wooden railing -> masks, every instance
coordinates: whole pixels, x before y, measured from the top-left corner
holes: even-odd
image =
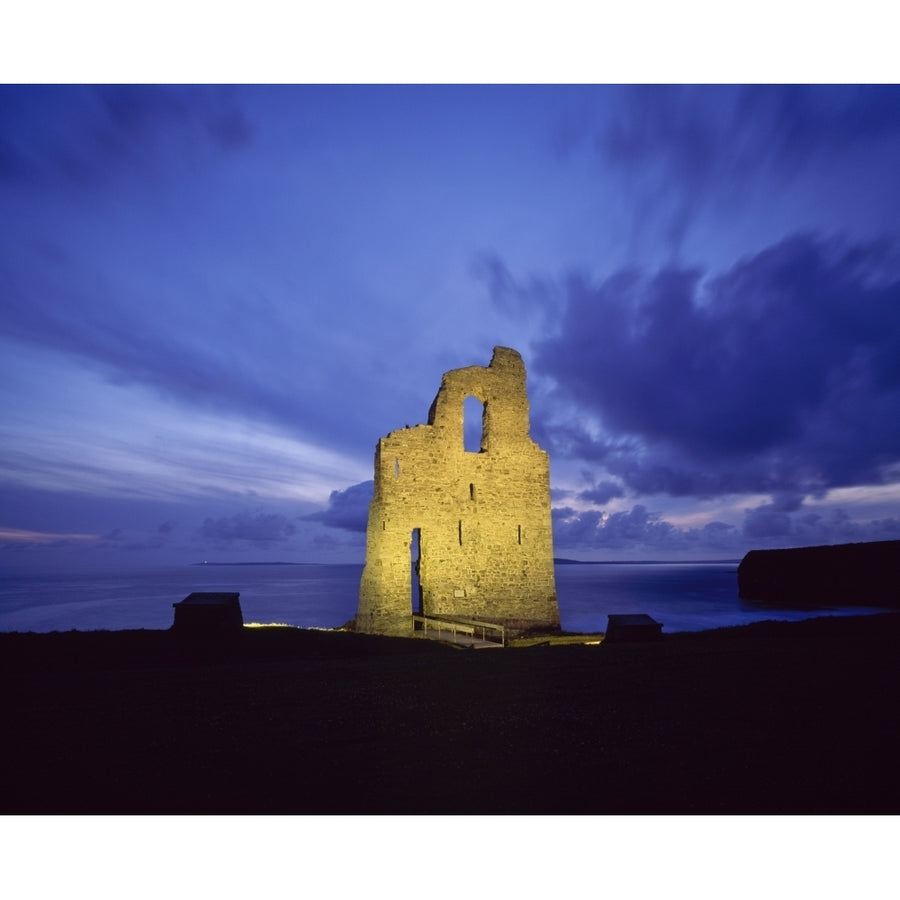
[[[506,632],[504,626],[492,623],[458,618],[453,619],[419,615],[413,615],[413,633],[420,632],[421,636],[439,640],[448,639],[456,641],[458,636],[468,637],[488,642],[498,643],[502,646],[506,646]]]

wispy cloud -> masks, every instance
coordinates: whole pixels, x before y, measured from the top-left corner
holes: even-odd
[[[245,542],[267,548],[289,539],[294,536],[297,530],[293,522],[281,514],[258,512],[243,512],[231,516],[205,519],[200,529],[200,535],[204,540],[220,546],[228,546],[238,542]]]
[[[900,108],[893,86],[834,86],[786,85],[718,86],[643,85],[626,88],[613,96],[613,114],[593,126],[593,146],[605,163],[627,180],[635,233],[658,232],[676,254],[699,217],[712,213],[719,221],[735,221],[760,194],[788,191],[809,165],[828,166],[844,163],[850,154],[869,152],[900,137]]]
[[[43,546],[47,545],[56,546],[61,546],[73,544],[96,544],[102,540],[101,536],[94,534],[68,533],[54,533],[12,528],[0,528],[0,546],[7,544],[17,546]]]

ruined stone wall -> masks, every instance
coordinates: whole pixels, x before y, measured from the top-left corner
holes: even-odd
[[[559,627],[553,563],[548,456],[529,437],[529,412],[523,360],[515,350],[496,347],[489,367],[473,366],[446,373],[429,414],[428,424],[396,431],[379,440],[375,455],[375,492],[369,511],[366,563],[362,578],[356,628],[361,631],[389,634],[410,634],[412,613],[482,619],[520,627]],[[473,395],[484,408],[481,452],[466,452],[464,444],[464,401]],[[410,544],[415,529],[419,531],[419,578],[422,598],[413,609]]]

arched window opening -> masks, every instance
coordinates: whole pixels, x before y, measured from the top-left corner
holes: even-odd
[[[479,453],[483,448],[483,424],[485,407],[476,397],[469,395],[464,402],[464,448],[466,452]]]

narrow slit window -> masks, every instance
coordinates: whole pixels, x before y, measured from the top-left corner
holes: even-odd
[[[469,488],[470,501],[471,500],[475,500],[475,488],[474,483],[470,483]]]
[[[399,477],[400,468],[400,464],[399,457],[396,457],[394,463],[394,477],[397,478]]]
[[[462,546],[463,542],[463,529],[462,522],[463,521],[459,520],[458,527],[458,537],[459,545]]]
[[[522,540],[522,527],[520,523],[517,527],[517,541],[521,546]]]

